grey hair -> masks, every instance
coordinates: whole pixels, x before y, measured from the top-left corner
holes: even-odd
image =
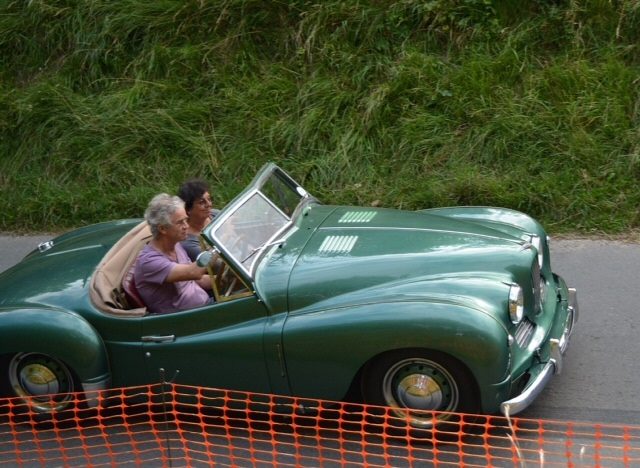
[[[184,207],[184,201],[177,196],[172,196],[166,193],[162,193],[153,197],[146,210],[144,216],[150,228],[152,234],[154,238],[159,236],[158,226],[159,227],[165,226],[170,224],[172,215],[179,209]]]

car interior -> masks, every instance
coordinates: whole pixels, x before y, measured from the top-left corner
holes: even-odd
[[[146,221],[142,221],[129,232],[109,250],[96,269],[90,284],[90,298],[95,307],[105,314],[124,317],[138,317],[148,315],[147,310],[135,287],[135,279],[133,273],[138,254],[151,239],[152,235]],[[217,303],[253,294],[242,279],[217,254],[209,266],[209,274],[213,281],[213,288]]]

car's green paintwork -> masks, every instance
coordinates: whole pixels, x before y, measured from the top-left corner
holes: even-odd
[[[549,338],[561,336],[568,314],[568,290],[564,281],[551,272],[546,233],[536,221],[521,213],[501,208],[461,207],[410,212],[390,209],[326,206],[304,198],[305,206],[297,209],[289,228],[275,236],[279,240],[256,254],[250,272],[218,246],[254,294],[202,308],[162,315],[121,317],[105,314],[91,303],[87,290],[94,270],[109,249],[141,220],[111,222],[80,229],[54,239],[51,249],[31,253],[19,264],[0,275],[0,355],[8,356],[20,352],[38,352],[54,356],[68,365],[84,386],[110,377],[113,387],[160,382],[160,367],[178,383],[337,400],[345,396],[366,365],[385,353],[407,349],[437,350],[460,361],[474,378],[481,411],[493,414],[512,394],[520,377],[533,374],[550,359]],[[524,288],[527,317],[535,324],[535,331],[524,347],[510,343],[517,327],[509,319],[507,302],[510,285],[516,283]],[[542,312],[534,316],[531,270],[539,251],[527,243],[534,235],[541,240],[542,273],[545,283]],[[274,166],[267,166],[244,193],[263,183]],[[175,340],[166,342],[143,341],[142,337],[175,335]],[[209,244],[218,244],[213,227],[203,234]],[[242,194],[220,214],[231,212],[242,202]]]

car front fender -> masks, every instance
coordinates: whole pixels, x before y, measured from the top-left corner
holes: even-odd
[[[87,321],[75,314],[64,310],[31,308],[33,309],[0,309],[0,356],[22,352],[33,352],[46,354],[61,360],[71,368],[80,381],[85,391],[102,389],[110,379],[109,362],[103,341],[96,331]]]
[[[492,400],[487,394],[496,390],[491,387],[504,381],[509,376],[510,354],[507,329],[489,313],[453,303],[418,301],[396,301],[370,304],[289,316],[285,324],[283,342],[288,376],[293,394],[318,398],[337,399],[344,397],[358,371],[366,364],[383,354],[409,348],[440,351],[455,358],[466,366],[478,385],[480,401],[484,403]]]

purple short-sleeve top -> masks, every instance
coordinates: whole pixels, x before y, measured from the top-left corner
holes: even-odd
[[[191,262],[184,248],[178,243],[175,247],[177,255],[177,261],[160,252],[149,244],[143,248],[137,259],[134,274],[137,289],[147,308],[150,313],[161,313],[188,309],[204,305],[209,299],[209,294],[194,281],[165,282],[167,277],[176,264],[187,264]]]

